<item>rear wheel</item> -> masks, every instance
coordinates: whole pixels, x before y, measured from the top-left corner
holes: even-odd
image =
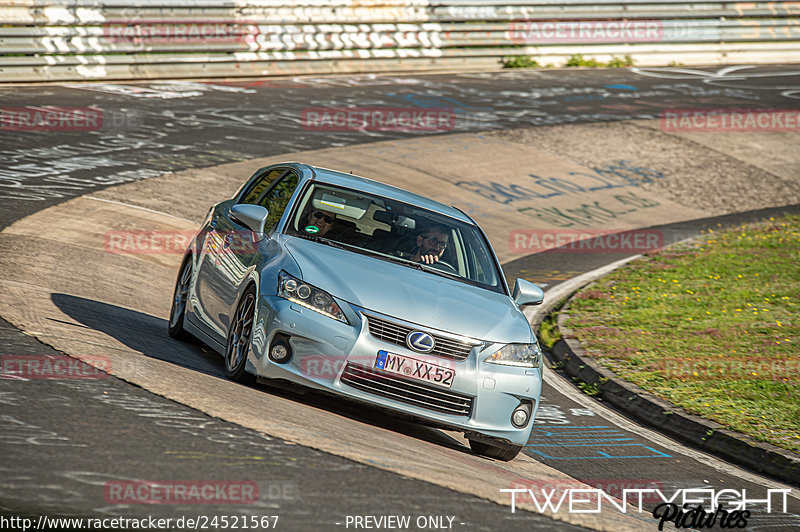
[[[244,382],[248,377],[245,371],[246,362],[251,340],[255,308],[255,289],[251,287],[245,291],[240,300],[229,330],[225,355],[225,364],[226,376],[233,381]]]
[[[188,297],[189,287],[192,270],[192,263],[191,256],[187,256],[179,272],[174,292],[170,314],[168,332],[171,337],[177,339],[184,341],[188,341],[193,339],[191,335],[185,330],[183,326]]]
[[[500,447],[473,440],[469,440],[469,444],[472,451],[476,454],[496,459],[502,461],[509,461],[515,458],[519,454],[523,447],[518,445]]]

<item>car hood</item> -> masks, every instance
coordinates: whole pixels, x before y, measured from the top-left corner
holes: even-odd
[[[285,246],[297,263],[302,273],[302,279],[338,298],[365,309],[424,326],[485,341],[502,343],[531,341],[531,329],[525,317],[509,296],[391,262],[295,237],[286,240]]]

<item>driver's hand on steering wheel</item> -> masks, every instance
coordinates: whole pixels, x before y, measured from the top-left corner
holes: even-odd
[[[436,255],[431,254],[427,255],[422,255],[420,258],[419,262],[422,262],[426,264],[433,264],[439,261],[439,257]]]

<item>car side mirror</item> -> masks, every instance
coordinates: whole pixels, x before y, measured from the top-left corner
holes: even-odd
[[[263,234],[265,225],[269,212],[265,207],[249,204],[236,204],[231,207],[230,212],[230,216],[234,221],[239,223],[254,232],[259,234]]]
[[[523,279],[518,278],[515,283],[513,294],[513,299],[518,306],[531,305],[538,305],[542,304],[544,297],[544,291],[535,284]]]

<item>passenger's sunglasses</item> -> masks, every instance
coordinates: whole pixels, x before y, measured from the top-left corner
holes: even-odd
[[[421,237],[425,240],[428,240],[441,251],[445,250],[448,244],[449,243],[445,241],[441,241],[433,237],[425,236]]]
[[[331,224],[335,221],[335,218],[328,215],[326,215],[320,211],[313,211],[311,214],[312,217],[316,219],[323,219],[326,223]]]

